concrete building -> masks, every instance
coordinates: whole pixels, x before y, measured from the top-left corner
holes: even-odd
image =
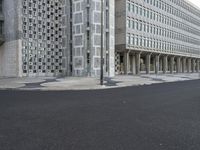
[[[100,71],[100,45],[101,5],[101,0],[1,0],[0,7],[2,8],[0,12],[0,27],[3,26],[3,31],[0,30],[0,76],[63,76],[67,75],[76,76],[98,76]],[[114,39],[115,35],[114,31],[114,0],[104,0],[104,43],[105,75],[114,76]]]
[[[0,76],[16,77],[27,76],[99,76],[100,72],[100,56],[101,34],[101,0],[0,0]],[[108,76],[113,76],[116,74],[164,73],[199,72],[200,52],[200,10],[185,0],[171,0],[167,1],[161,0],[104,0],[104,17],[103,21],[104,41],[104,73]]]
[[[63,62],[62,60],[64,47],[62,43],[63,43],[62,23],[63,11],[63,2],[59,0],[2,0],[2,7],[4,19],[3,32],[5,38],[5,42],[1,45],[0,50],[0,64],[1,68],[0,73],[1,76],[19,76],[17,77],[26,76],[50,76],[59,75],[63,73]]]
[[[174,73],[195,72],[199,72],[200,52],[200,10],[186,0],[116,0],[116,14],[116,29],[115,27],[116,35],[116,51],[115,55],[116,67],[116,73],[133,74],[148,73]]]
[[[73,32],[69,36],[68,58],[69,62],[68,61],[69,67],[68,74],[74,76],[98,76],[100,73],[100,61],[101,39],[101,0],[73,0],[69,3],[68,8],[71,12],[67,14],[72,18],[67,19],[71,21],[70,26],[67,33]],[[104,27],[104,69],[105,75],[114,76],[115,72],[114,58],[115,38],[115,20],[114,11],[115,13],[114,4],[115,0],[104,0],[104,21],[103,19]]]

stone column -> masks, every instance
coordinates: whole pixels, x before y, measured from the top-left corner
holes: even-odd
[[[134,55],[132,55],[132,74],[135,75],[136,73],[136,56]]]
[[[163,73],[166,74],[168,69],[168,61],[167,56],[164,56],[163,59]]]
[[[182,64],[182,59],[180,59],[180,73],[182,73],[182,66],[183,62]]]
[[[191,71],[191,59],[189,57],[187,60],[187,72],[190,73]]]
[[[181,58],[179,57],[177,57],[177,65],[176,63],[177,67],[176,71],[177,69],[177,73],[180,73],[181,71]]]
[[[159,63],[159,70],[162,71],[163,71],[163,60],[160,56]]]
[[[145,63],[146,67],[146,74],[150,74],[150,67],[151,61],[150,63],[151,59],[151,54],[147,54],[146,57],[146,65]]]
[[[128,74],[130,66],[129,59],[129,52],[124,52],[124,74]]]
[[[136,53],[136,74],[139,75],[140,73],[140,57],[141,57],[140,53]]]
[[[186,63],[186,58],[183,58],[182,61],[182,73],[185,73]]]
[[[195,71],[195,68],[196,64],[195,59],[192,59],[192,73],[196,72]]]
[[[152,71],[155,71],[156,62],[155,57],[154,55],[152,58]]]
[[[199,65],[200,61],[199,58],[198,60],[197,58],[197,63],[196,67],[197,69],[196,70],[199,74],[199,70],[200,64]]]
[[[159,55],[156,55],[155,58],[155,73],[158,74],[159,72]]]
[[[174,57],[172,55],[170,58],[170,73],[173,74],[174,70]]]

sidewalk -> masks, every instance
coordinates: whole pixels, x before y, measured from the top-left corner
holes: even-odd
[[[171,82],[182,81],[200,79],[199,74],[197,73],[193,73],[191,74],[170,74],[162,75],[164,74],[156,75],[142,75],[138,76],[128,75],[118,75],[112,78],[107,78],[107,76],[104,80],[104,86],[99,85],[99,79],[97,78],[85,77],[70,77],[60,78],[48,77],[26,78],[0,78],[0,89],[7,89],[28,90],[46,90],[44,91],[53,90],[79,90],[100,89],[104,89],[131,86],[148,85],[158,83]]]

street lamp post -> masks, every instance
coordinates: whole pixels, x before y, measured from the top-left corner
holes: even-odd
[[[101,0],[101,63],[100,61],[101,65],[100,78],[100,85],[103,85],[103,79],[104,81],[103,77],[104,79],[103,72],[104,74],[103,69],[104,60],[103,57],[103,42],[104,44],[103,39],[103,26],[104,28],[103,23],[103,8],[104,10],[103,6],[104,2],[103,4],[103,0]]]

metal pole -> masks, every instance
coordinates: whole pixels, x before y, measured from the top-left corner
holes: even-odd
[[[103,62],[104,64],[103,60],[104,62],[103,57],[103,0],[101,0],[101,69],[100,73],[101,71],[100,76],[100,85],[103,85],[103,77],[104,79],[103,74]]]

